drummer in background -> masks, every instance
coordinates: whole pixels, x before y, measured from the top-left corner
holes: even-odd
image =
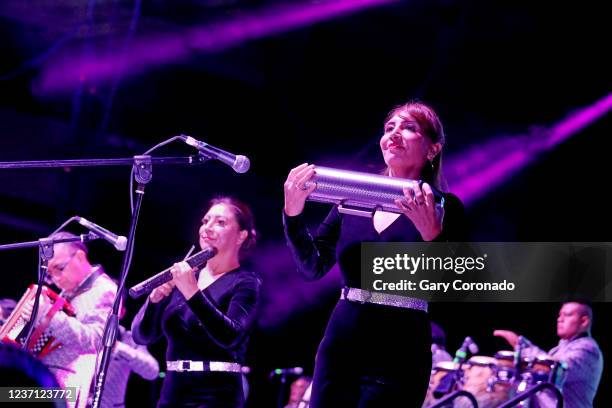
[[[560,339],[559,344],[547,353],[556,360],[564,362],[568,365],[565,381],[562,386],[562,390],[565,408],[591,408],[603,372],[603,356],[597,343],[590,335],[593,318],[592,308],[587,303],[576,301],[563,303],[557,319],[557,334]],[[512,347],[516,348],[520,339],[516,333],[506,330],[495,330],[493,334],[506,340]],[[537,393],[537,407],[556,407],[555,398],[545,392]],[[547,354],[542,350],[528,341],[528,347],[523,350],[524,356],[528,358],[534,358],[539,355]]]

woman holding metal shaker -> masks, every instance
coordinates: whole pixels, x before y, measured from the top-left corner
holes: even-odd
[[[444,186],[441,170],[441,156],[445,139],[442,124],[433,109],[422,103],[410,102],[392,109],[386,120],[380,146],[386,167],[385,176],[413,180],[403,190],[403,196],[395,200],[397,212],[375,211],[372,217],[366,218],[343,213],[335,206],[313,236],[306,229],[302,213],[307,198],[317,187],[311,180],[315,175],[315,167],[306,163],[291,170],[284,185],[285,204],[283,217],[286,238],[300,273],[308,280],[315,280],[324,276],[337,261],[340,267],[344,286],[317,353],[311,400],[311,407],[372,407],[395,406],[420,407],[426,394],[431,366],[431,337],[426,300],[360,290],[360,242],[391,242],[464,241],[467,235],[463,205],[457,197],[449,193],[442,193],[444,206],[436,205],[434,190],[441,191]]]

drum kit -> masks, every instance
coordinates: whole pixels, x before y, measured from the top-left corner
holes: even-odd
[[[475,355],[463,363],[447,361],[437,363],[432,369],[428,391],[423,407],[434,407],[440,399],[457,390],[463,390],[472,394],[478,403],[478,408],[491,408],[499,406],[518,394],[539,383],[548,382],[560,388],[567,366],[547,355],[540,355],[532,359],[528,358],[518,358],[514,351],[504,350],[496,353],[494,357]],[[444,407],[463,408],[471,407],[472,403],[465,398],[458,398]]]

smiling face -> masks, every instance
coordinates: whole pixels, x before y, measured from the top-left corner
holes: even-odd
[[[430,139],[424,136],[417,121],[411,115],[406,112],[397,112],[385,123],[384,132],[380,140],[380,146],[383,157],[386,164],[390,170],[392,176],[411,178],[416,179],[420,178],[421,173],[428,160],[432,160],[434,156],[438,153],[441,147],[439,143],[434,144]]]
[[[220,203],[212,206],[205,215],[202,220],[202,224],[199,230],[199,242],[202,249],[213,247],[217,248],[218,252],[218,256],[224,254],[224,256],[230,255],[238,257],[238,253],[242,244],[247,236],[247,230],[241,230],[232,209],[228,204]]]

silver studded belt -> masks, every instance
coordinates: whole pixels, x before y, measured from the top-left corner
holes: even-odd
[[[177,360],[179,361],[167,361],[166,366],[168,371],[183,372],[195,371],[198,372],[231,372],[240,373],[242,369],[240,364],[233,362],[207,361]]]
[[[410,297],[369,291],[357,288],[352,288],[346,287],[341,290],[341,294],[340,298],[349,301],[363,303],[370,303],[395,307],[418,310],[426,312],[428,311],[428,302],[424,300]]]

